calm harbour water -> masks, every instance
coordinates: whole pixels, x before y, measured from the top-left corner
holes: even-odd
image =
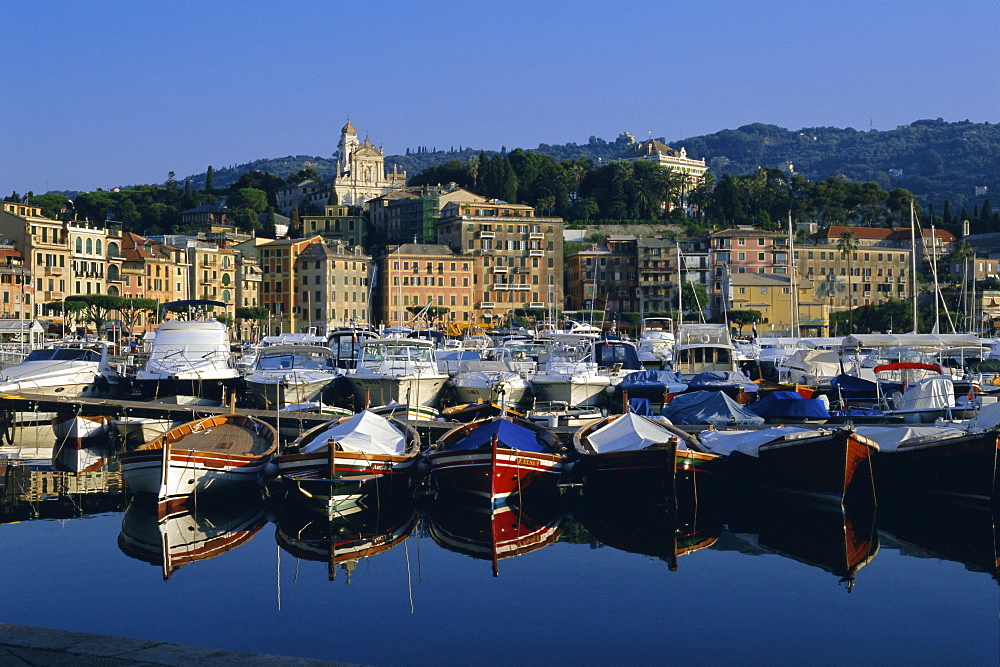
[[[167,544],[176,547],[186,534],[199,555],[219,549],[217,556],[182,564],[164,581],[159,553],[161,534],[154,511],[142,504],[128,505],[115,472],[81,476],[0,465],[5,471],[0,533],[0,586],[4,592],[0,621],[231,649],[378,664],[699,662],[703,663],[941,663],[996,664],[1000,661],[1000,590],[996,578],[996,540],[990,511],[883,501],[874,517],[868,508],[842,516],[779,503],[766,510],[746,507],[684,513],[675,525],[657,508],[614,508],[599,502],[532,508],[527,516],[500,517],[496,524],[519,538],[511,547],[522,554],[497,560],[499,576],[493,577],[492,547],[481,538],[490,531],[489,519],[442,504],[389,506],[330,521],[321,513],[304,511],[272,498],[259,508],[245,500],[199,511],[167,528]],[[353,561],[349,554],[353,535],[374,538],[371,555]],[[210,531],[218,531],[214,542],[202,539]]]

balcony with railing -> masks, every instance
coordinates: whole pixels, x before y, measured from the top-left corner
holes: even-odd
[[[528,256],[535,257],[543,257],[544,255],[544,251],[539,249],[528,250]]]

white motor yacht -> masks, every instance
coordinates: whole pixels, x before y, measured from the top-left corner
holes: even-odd
[[[282,409],[288,404],[318,401],[322,392],[337,376],[335,361],[329,347],[312,344],[285,344],[271,346],[261,349],[257,359],[244,378],[258,406],[267,409]]]
[[[555,340],[549,348],[544,368],[532,377],[531,382],[535,394],[540,400],[552,402],[563,402],[572,407],[584,405],[595,405],[599,402],[601,393],[611,385],[611,379],[607,374],[600,371],[594,356],[594,344],[589,342],[575,343]]]
[[[153,339],[149,358],[144,368],[136,373],[136,380],[144,400],[178,397],[194,397],[215,402],[221,402],[225,387],[234,386],[240,377],[230,350],[228,330],[224,324],[214,319],[205,321],[165,321],[160,324]]]
[[[433,342],[426,340],[407,338],[388,338],[365,341],[356,368],[346,374],[355,397],[355,407],[359,409],[367,405],[383,405],[394,401],[398,403],[433,406],[449,376],[438,369]]]
[[[107,343],[80,343],[62,343],[48,348],[31,351],[21,363],[0,371],[0,393],[27,393],[48,396],[99,398],[119,397],[125,393],[125,380],[109,362],[109,352]]]
[[[723,324],[683,324],[678,326],[676,346],[674,356],[674,369],[687,377],[708,371],[736,371],[735,352],[727,326]]]
[[[459,365],[453,381],[456,398],[459,403],[470,403],[478,401],[499,403],[501,394],[506,405],[515,406],[523,399],[529,385],[512,363],[509,350],[492,350],[495,360],[463,361]]]
[[[666,368],[673,360],[673,349],[675,344],[674,323],[671,318],[643,318],[640,336],[637,345],[640,360],[647,369],[655,370]]]

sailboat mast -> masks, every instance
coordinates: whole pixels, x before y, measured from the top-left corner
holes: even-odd
[[[677,294],[678,314],[678,323],[683,325],[683,301],[682,297],[683,285],[683,274],[681,268],[681,261],[682,261],[680,244],[678,240],[675,240],[676,245],[677,265],[677,282],[678,290]]]
[[[912,286],[911,299],[912,307],[913,329],[913,333],[919,333],[918,314],[918,294],[917,271],[916,244],[916,220],[913,201],[910,205],[911,229],[911,268]]]
[[[792,322],[790,328],[790,335],[797,338],[800,334],[798,312],[798,305],[796,277],[797,277],[794,259],[794,240],[791,209],[788,213],[788,238],[790,293],[790,311]]]

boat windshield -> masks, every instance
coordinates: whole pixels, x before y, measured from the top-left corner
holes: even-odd
[[[44,361],[75,361],[94,362],[96,363],[100,361],[100,355],[93,351],[82,349],[55,348],[53,349],[45,349],[32,351],[25,359],[25,362]]]
[[[333,369],[332,359],[321,355],[298,355],[286,354],[260,357],[256,365],[256,369],[269,371],[298,369],[311,370]]]
[[[363,347],[363,362],[400,361],[422,362],[427,363],[432,362],[431,347],[414,347],[402,345],[373,345]]]

